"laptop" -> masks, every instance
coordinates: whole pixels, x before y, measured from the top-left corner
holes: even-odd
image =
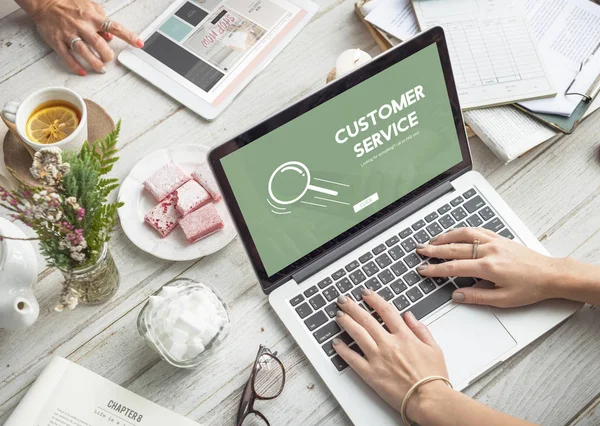
[[[409,311],[428,326],[444,352],[451,381],[460,391],[576,312],[583,304],[555,299],[515,310],[453,304],[450,296],[455,289],[475,285],[477,278],[422,278],[415,270],[420,263],[440,261],[420,257],[415,251],[416,245],[452,228],[469,226],[483,227],[545,253],[544,248],[480,173],[472,171],[472,161],[444,32],[437,26],[386,52],[361,67],[272,116],[212,151],[208,157],[263,291],[269,295],[270,304],[355,425],[399,425],[401,417],[363,383],[332,348],[332,338],[339,337],[360,353],[360,349],[335,321],[336,299],[341,293],[353,298],[382,322],[361,297],[361,289],[367,287],[378,293],[401,313]]]

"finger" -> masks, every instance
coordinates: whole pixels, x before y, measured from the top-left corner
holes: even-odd
[[[493,239],[497,238],[497,234],[483,228],[460,227],[439,235],[431,239],[429,243],[435,245],[440,245],[452,243],[471,243],[477,239],[482,243],[486,243]]]
[[[85,76],[87,74],[84,68],[79,62],[72,54],[66,45],[62,45],[56,46],[56,50],[59,55],[69,67],[73,71],[81,76]]]
[[[437,346],[437,343],[428,328],[422,323],[418,321],[411,311],[408,311],[404,316],[405,323],[412,332],[424,343],[430,346]]]
[[[422,244],[417,245],[417,252],[422,255],[433,258],[446,259],[471,259],[473,254],[473,244],[457,243],[450,243],[442,245]],[[478,248],[478,258],[485,256],[485,244],[480,244]]]
[[[100,58],[104,63],[112,61],[114,57],[114,53],[108,45],[106,40],[98,33],[90,29],[83,29],[79,31],[82,35],[82,37],[88,45],[92,47],[98,54]]]
[[[106,69],[104,63],[93,53],[85,42],[81,41],[77,41],[74,45],[74,49],[85,61],[89,63],[92,68],[99,73],[105,73]]]
[[[367,357],[371,357],[375,355],[377,351],[377,344],[369,333],[349,315],[344,313],[343,311],[338,311],[336,315],[336,319],[338,323],[352,338],[359,346],[366,355]]]
[[[110,27],[110,32],[115,36],[123,40],[132,46],[140,48],[144,46],[143,42],[136,34],[122,26],[122,25],[118,23],[113,21]]]
[[[432,277],[471,277],[486,278],[482,277],[483,267],[482,259],[462,259],[460,260],[452,260],[439,264],[422,264],[417,267],[417,272],[423,276]]]
[[[381,317],[391,333],[398,333],[407,330],[407,327],[399,313],[393,306],[376,293],[369,290],[369,293],[363,293],[363,298]]]
[[[114,37],[111,33],[103,32],[99,32],[100,35],[108,42],[112,41]]]
[[[342,295],[337,298],[338,305],[342,311],[349,315],[353,320],[366,330],[373,340],[380,341],[386,337],[387,333],[381,324],[376,320],[375,320],[371,314],[361,307],[354,301],[350,298]],[[373,292],[368,289],[363,289],[363,297]]]
[[[490,288],[466,287],[454,291],[452,298],[454,302],[463,304],[484,305],[499,307],[507,307],[507,297],[506,290],[500,288],[488,289]]]
[[[334,349],[351,368],[356,371],[364,380],[370,370],[369,364],[367,360],[365,359],[355,351],[351,349],[340,339],[334,338],[332,342],[332,345]]]

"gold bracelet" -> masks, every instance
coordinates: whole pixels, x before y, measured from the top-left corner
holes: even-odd
[[[429,376],[420,380],[413,385],[408,391],[405,395],[401,407],[401,415],[404,425],[408,426],[412,426],[411,425],[406,414],[406,410],[409,399],[416,390],[421,386],[429,382],[437,380],[443,380],[450,388],[454,388],[453,387],[449,380],[445,377],[441,376]]]

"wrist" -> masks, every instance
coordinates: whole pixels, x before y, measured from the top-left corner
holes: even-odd
[[[436,380],[422,385],[413,393],[408,402],[406,412],[408,418],[413,422],[415,422],[421,425],[429,423],[427,419],[429,415],[436,412],[436,407],[440,407],[438,401],[448,398],[451,394],[456,392],[441,380]]]
[[[55,0],[15,0],[18,5],[34,20],[38,18],[42,13],[55,3]]]
[[[546,292],[547,298],[568,298],[569,290],[578,285],[583,284],[583,279],[577,276],[580,271],[581,266],[577,264],[578,262],[570,258],[555,258],[553,264],[553,270],[551,271],[549,281],[547,285]]]

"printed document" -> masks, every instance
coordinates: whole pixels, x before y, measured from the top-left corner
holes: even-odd
[[[411,0],[371,0],[368,4],[377,1],[376,5],[372,11],[366,15],[365,19],[372,24],[401,40],[406,40],[419,33],[419,29],[413,9]]]
[[[160,426],[168,425],[187,426],[200,426],[195,421],[170,411],[131,392],[88,370],[61,357],[54,357],[40,375],[8,419],[4,426]]]
[[[539,53],[536,47],[536,43],[525,17],[523,3],[519,0],[508,0],[500,2],[493,0],[413,0],[413,5],[419,25],[422,30],[438,25],[445,29],[452,64],[462,109],[466,110],[480,107],[507,104],[523,100],[552,96],[556,94]]]
[[[519,103],[525,107],[536,112],[570,116],[582,99],[578,94],[566,95],[567,88],[577,75],[576,81],[569,90],[570,93],[586,93],[600,72],[600,52],[598,48],[600,44],[600,6],[588,0],[526,0],[526,16],[530,23],[532,32],[538,43],[538,48],[546,63],[548,71],[557,92],[556,96],[552,98],[527,101]],[[581,63],[587,60],[584,67],[579,74]]]

